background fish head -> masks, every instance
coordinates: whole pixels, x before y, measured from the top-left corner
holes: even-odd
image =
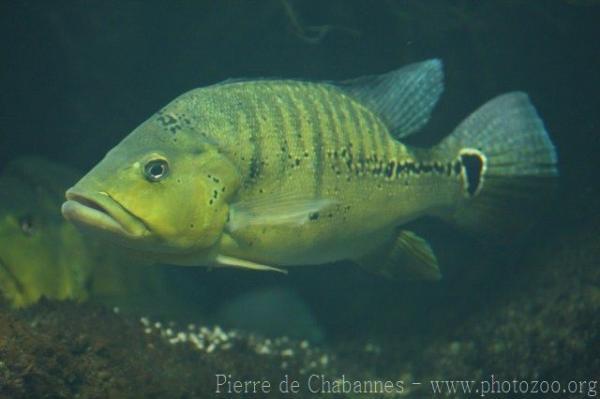
[[[80,299],[84,294],[83,288],[89,275],[89,264],[85,261],[87,257],[85,246],[76,230],[62,220],[59,210],[60,201],[43,188],[9,176],[1,176],[0,181],[0,292],[13,306],[22,307],[36,302],[42,297],[61,299],[72,298]],[[71,269],[76,267],[76,273]]]

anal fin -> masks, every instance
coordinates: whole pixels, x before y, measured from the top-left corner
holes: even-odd
[[[439,280],[441,275],[436,256],[427,241],[411,231],[400,230],[396,238],[381,247],[361,258],[356,262],[362,267],[370,271],[388,278],[395,279],[434,280]]]

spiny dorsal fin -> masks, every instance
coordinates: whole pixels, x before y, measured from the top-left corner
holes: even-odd
[[[380,75],[366,76],[338,83],[336,85],[379,115],[387,124],[394,136],[398,138],[406,137],[416,132],[426,124],[434,107],[443,91],[443,74],[442,63],[438,58],[427,61],[411,64],[402,68]]]

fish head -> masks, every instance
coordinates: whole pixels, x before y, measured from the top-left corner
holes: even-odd
[[[24,249],[40,249],[40,237],[39,233],[43,223],[39,215],[35,214],[34,193],[15,179],[3,177],[0,182],[0,289],[6,299],[17,306],[23,306],[33,300],[31,286],[27,283],[28,275],[37,273],[43,266],[38,252],[30,253]],[[31,254],[33,259],[27,259]]]
[[[227,200],[239,182],[236,170],[212,143],[189,139],[179,136],[178,141],[153,132],[153,123],[146,123],[106,154],[103,160],[66,193],[67,200],[62,207],[62,214],[73,223],[124,246],[147,254],[158,253],[162,255],[190,253],[196,250],[210,248],[219,238],[224,228],[228,213]],[[162,256],[160,260],[168,262],[170,258]]]

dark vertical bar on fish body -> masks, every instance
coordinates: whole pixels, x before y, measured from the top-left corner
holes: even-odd
[[[251,158],[249,161],[249,177],[252,183],[255,183],[258,179],[260,172],[260,168],[262,157],[261,153],[260,140],[261,135],[259,131],[260,127],[259,114],[260,110],[255,98],[244,93],[246,97],[245,103],[249,106],[244,110],[246,113],[247,120],[251,121],[249,128],[249,137],[253,147],[253,153]]]
[[[337,116],[344,141],[341,156],[342,160],[346,166],[346,171],[348,174],[348,178],[356,172],[356,143],[359,139],[354,122],[350,114],[350,110],[348,106],[345,106],[346,100],[342,95],[337,95],[332,98],[332,102],[334,105],[334,114]]]
[[[365,118],[367,131],[363,133],[368,136],[370,147],[367,152],[366,157],[369,161],[367,170],[369,174],[374,170],[376,162],[382,152],[381,147],[379,144],[381,134],[380,127],[376,118],[372,112],[364,112],[363,114]]]
[[[248,141],[252,141],[250,137],[252,128],[249,119],[247,107],[244,100],[239,98],[239,93],[235,93],[235,101],[239,101],[243,106],[238,107],[235,116],[235,122],[238,133],[244,133],[248,134],[247,138],[240,134],[239,140],[243,142]],[[255,150],[252,146],[250,157],[245,153],[247,148],[240,148],[240,160],[243,166],[241,167],[246,168],[246,178],[249,174],[250,168],[250,161],[254,155]],[[250,181],[247,177],[245,180],[245,185],[250,185]]]
[[[315,106],[314,102],[311,97],[311,86],[304,84],[298,84],[298,88],[296,100],[299,111],[299,117],[301,125],[301,134],[303,141],[303,150],[301,155],[302,161],[302,167],[305,168],[306,173],[312,173],[312,177],[314,186],[313,190],[316,196],[318,190],[317,183],[316,154],[317,149],[314,146],[314,142],[318,129],[318,120],[316,119]]]
[[[319,198],[321,194],[322,178],[322,167],[323,163],[322,152],[322,138],[325,130],[322,124],[323,120],[323,106],[319,99],[320,99],[319,91],[315,85],[312,85],[306,88],[306,93],[305,100],[307,112],[311,121],[309,134],[312,135],[312,162],[314,171],[315,197]]]
[[[280,87],[274,99],[274,104],[270,107],[273,111],[273,117],[275,121],[275,129],[278,131],[274,134],[277,134],[279,138],[279,146],[278,151],[281,151],[278,164],[280,177],[284,176],[288,168],[289,145],[287,141],[287,133],[290,129],[289,122],[285,114],[285,102],[283,99],[282,89]]]
[[[355,117],[358,124],[357,126],[358,134],[361,139],[360,157],[359,159],[360,167],[363,172],[365,171],[366,161],[370,154],[371,150],[371,141],[370,132],[368,124],[367,113],[360,107],[356,106],[356,104],[353,104],[356,111]]]
[[[365,151],[364,122],[362,119],[361,111],[357,105],[352,101],[350,101],[346,98],[343,99],[345,100],[341,105],[342,109],[347,110],[350,118],[350,126],[354,133],[353,143],[354,161],[355,167],[362,171],[362,164],[365,158]]]
[[[333,95],[330,89],[323,88],[324,94],[323,98],[324,108],[330,121],[330,129],[329,136],[331,139],[332,163],[333,161],[338,172],[340,169],[340,148],[346,145],[346,141],[343,136],[343,129],[332,100]]]
[[[303,130],[304,124],[302,119],[303,117],[303,112],[301,104],[297,97],[298,96],[297,92],[298,90],[296,86],[299,83],[293,82],[288,87],[288,93],[290,116],[290,120],[292,128],[288,133],[289,140],[290,144],[294,142],[293,150],[290,152],[292,156],[292,161],[296,167],[300,167],[305,147],[304,143]]]
[[[338,146],[336,134],[336,128],[330,101],[328,97],[331,95],[325,86],[321,84],[318,87],[318,100],[320,112],[321,130],[321,152],[322,160],[320,174],[321,172],[321,184],[322,184],[325,173],[330,172],[336,173],[338,165],[337,150]]]

